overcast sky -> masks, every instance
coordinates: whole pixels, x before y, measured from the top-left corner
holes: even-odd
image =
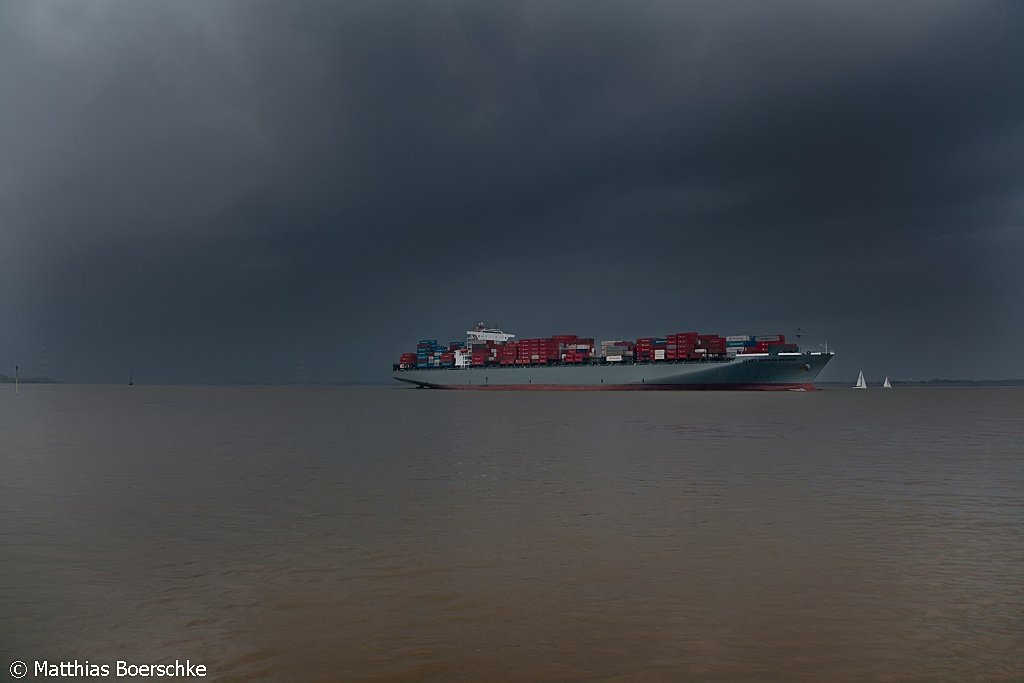
[[[1003,2],[343,2],[0,1],[0,374],[42,374],[75,381],[191,382],[388,380],[391,364],[422,337],[456,340],[479,319],[526,337],[565,333],[614,339],[695,330],[725,334],[802,332],[805,348],[826,343],[839,354],[821,379],[852,379],[860,368],[869,376],[1024,378],[1024,2]]]

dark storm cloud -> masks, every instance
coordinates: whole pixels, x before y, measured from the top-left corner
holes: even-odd
[[[1015,3],[770,3],[67,3],[7,4],[0,9],[0,221],[0,307],[8,326],[0,358],[6,367],[47,347],[53,374],[72,379],[102,379],[136,365],[160,380],[293,380],[299,357],[320,379],[379,378],[394,355],[422,335],[455,338],[474,318],[489,317],[527,335],[569,331],[614,336],[696,328],[733,332],[810,330],[807,337],[840,345],[837,373],[885,359],[889,374],[1024,375],[1024,360],[979,354],[950,365],[938,339],[970,329],[1000,340],[1024,338],[1014,304],[1024,293],[1015,265],[1022,254],[1022,10]]]

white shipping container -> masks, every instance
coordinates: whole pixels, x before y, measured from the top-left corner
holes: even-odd
[[[655,350],[654,353],[654,358],[657,359],[664,359],[665,357],[665,351],[663,350]]]
[[[610,355],[612,356],[607,356],[606,359],[609,362],[621,362],[622,360],[622,356],[620,355]]]
[[[755,336],[751,335],[732,335],[725,337],[726,341],[753,341]]]

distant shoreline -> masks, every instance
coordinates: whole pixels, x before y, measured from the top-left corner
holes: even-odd
[[[397,387],[402,386],[388,381],[343,381],[337,382],[278,383],[270,382],[197,382],[175,383],[160,382],[146,383],[150,386],[247,386],[292,387],[390,386]],[[918,387],[1024,387],[1024,379],[1011,379],[999,380],[981,379],[977,380],[967,379],[949,379],[941,378],[926,380],[891,380],[892,386]],[[124,382],[66,382],[46,377],[27,377],[18,379],[19,384],[105,384],[116,385]],[[836,380],[816,382],[816,386],[823,388],[838,388],[851,387],[853,383],[853,379],[842,381]],[[0,384],[15,384],[15,378],[0,374]]]
[[[974,380],[968,379],[941,379],[919,380],[901,380],[891,379],[892,386],[899,386],[1024,386],[1024,379],[991,380],[987,379]],[[828,387],[835,387],[852,386],[852,382],[836,381],[816,382],[817,386]]]
[[[46,377],[22,377],[17,379],[17,383],[24,384],[57,384],[62,383],[57,380]],[[4,375],[0,375],[0,383],[8,383],[13,384],[16,382],[16,378]]]

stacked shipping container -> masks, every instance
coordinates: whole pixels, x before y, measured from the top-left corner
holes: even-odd
[[[474,341],[468,348],[469,366],[501,365],[506,366],[540,365],[558,362],[572,364],[588,363],[596,357],[608,362],[655,362],[717,358],[752,353],[786,353],[799,351],[796,344],[787,344],[784,335],[735,335],[726,337],[695,332],[676,332],[661,338],[650,337],[638,338],[634,341],[601,341],[599,356],[595,356],[595,343],[593,338],[581,338],[575,335],[555,335],[545,338],[531,338],[514,341]],[[438,344],[436,340],[426,339],[418,341],[416,353],[401,354],[399,368],[455,367],[456,354],[466,353],[466,346],[460,342],[450,342],[447,347]]]
[[[625,360],[632,360],[634,356],[634,342],[630,341],[618,341],[609,340],[601,342],[601,351],[600,356],[605,358],[609,362],[621,362]]]
[[[679,332],[668,335],[666,347],[666,360],[682,360],[696,358],[696,350],[698,346],[699,333],[695,332]]]
[[[447,347],[439,344],[434,340],[420,340],[415,354],[403,354],[400,361],[401,365],[412,359],[415,363],[415,367],[454,367],[455,353],[465,345],[460,342],[451,342]]]
[[[797,352],[799,347],[795,344],[786,344],[785,335],[778,334],[776,335],[761,335],[757,336],[751,335],[731,336],[726,338],[727,352],[731,354],[768,353],[782,353]]]

